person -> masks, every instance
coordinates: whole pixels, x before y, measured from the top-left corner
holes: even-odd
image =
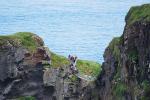
[[[77,72],[76,64],[77,62],[77,56],[73,56],[69,55],[68,58],[70,62],[70,68],[73,73],[76,72]]]

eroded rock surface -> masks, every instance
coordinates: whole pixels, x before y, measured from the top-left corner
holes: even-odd
[[[1,45],[0,48],[0,90],[0,100],[7,99],[17,98],[23,96],[35,96],[37,99],[42,100],[47,96],[48,99],[51,95],[46,95],[46,90],[43,84],[43,67],[42,62],[43,60],[48,61],[49,61],[48,56],[44,47],[43,46],[42,41],[40,41],[41,46],[40,44],[39,46],[34,53],[31,52],[25,48],[19,45],[18,46],[14,46],[11,41],[7,40],[5,40],[5,44]],[[41,39],[39,37],[34,35],[34,39],[35,38]],[[53,90],[51,90],[49,94],[53,93]],[[37,44],[39,42],[38,40]]]
[[[150,21],[146,19],[146,18],[150,17],[149,13],[145,13],[149,11],[150,11],[150,5],[146,4],[138,7],[131,8],[126,18],[126,25],[122,36],[120,37],[114,38],[106,49],[104,55],[104,62],[102,66],[102,71],[97,81],[96,80],[97,85],[96,88],[99,88],[97,96],[98,96],[100,100],[150,100]],[[133,20],[132,23],[128,21],[130,20],[128,19]],[[140,18],[141,16],[141,19],[135,19],[139,17]],[[139,15],[142,13],[144,15]],[[138,14],[136,15],[132,16],[134,15],[132,14]],[[135,17],[133,16],[139,16],[137,17],[133,18]]]
[[[37,100],[80,100],[82,94],[81,90],[87,86],[89,84],[83,85],[83,83],[88,83],[87,81],[83,82],[83,80],[79,78],[76,74],[71,73],[69,65],[62,65],[62,67],[54,68],[56,67],[51,66],[51,53],[47,47],[44,47],[44,44],[41,38],[34,34],[31,37],[32,40],[32,37],[36,45],[35,49],[31,51],[29,48],[24,46],[17,42],[19,44],[13,43],[17,41],[16,40],[5,38],[7,39],[4,39],[0,38],[0,90],[0,100],[9,100],[13,99],[14,100],[25,97],[33,97]],[[31,35],[31,33],[28,34]]]

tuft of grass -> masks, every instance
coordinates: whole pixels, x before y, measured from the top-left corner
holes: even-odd
[[[31,96],[28,96],[24,97],[20,97],[16,100],[36,100],[35,97]]]
[[[127,91],[127,87],[124,83],[120,82],[119,82],[113,87],[113,91],[117,99],[118,98],[119,99],[120,97],[120,100],[121,100],[121,99]]]
[[[97,77],[99,74],[101,70],[101,67],[99,63],[91,61],[85,60],[78,60],[77,63],[77,67],[81,74],[82,72],[83,74],[92,76]]]
[[[63,56],[55,54],[56,53],[50,52],[51,54],[51,63],[52,61],[51,66],[56,68],[61,67],[68,65],[69,65],[69,62],[67,58]]]
[[[116,72],[113,78],[116,82],[117,81],[120,79],[121,72],[120,74],[121,66],[121,58],[120,60],[121,54],[119,46],[121,46],[123,43],[123,36],[120,37],[117,37],[113,38],[108,47],[113,55],[113,58],[114,56],[116,63],[115,61]]]
[[[137,61],[138,57],[138,53],[136,49],[132,50],[128,53],[128,58],[132,61]]]
[[[22,45],[26,48],[28,48],[28,49],[33,51],[34,50],[38,47],[43,45],[45,43],[40,43],[44,41],[39,41],[35,40],[34,36],[35,37],[36,37],[40,38],[38,36],[32,33],[28,32],[18,32],[20,33],[15,33],[14,36],[19,39],[20,39]]]
[[[76,82],[78,79],[78,77],[74,75],[72,75],[70,79],[72,82]]]
[[[150,91],[150,82],[146,80],[145,79],[142,83],[143,88],[144,90],[144,94],[141,98],[141,100],[150,100],[150,95],[149,97]]]
[[[32,33],[28,32],[19,32],[12,35],[2,36],[0,36],[0,46],[4,45],[9,42],[11,45],[16,46],[24,46],[22,47],[26,48],[31,51],[33,51],[39,46],[44,44],[42,42],[44,41],[39,40],[39,41],[34,38],[36,37],[40,38],[38,36]]]
[[[2,46],[8,44],[8,41],[11,45],[15,46],[18,46],[20,43],[20,41],[15,37],[11,35],[7,35],[9,36],[0,36],[0,46]]]
[[[150,4],[146,4],[139,6],[131,7],[126,17],[126,23],[129,25],[133,24],[134,22],[141,21],[141,20],[144,21],[150,21]]]
[[[121,37],[114,37],[116,38],[112,38],[114,39],[110,42],[109,47],[116,59],[117,60],[119,60],[120,55],[120,51],[119,47],[120,43],[121,45],[122,39]]]
[[[146,91],[150,91],[150,82],[149,82],[146,80],[145,79],[142,83],[143,89]]]

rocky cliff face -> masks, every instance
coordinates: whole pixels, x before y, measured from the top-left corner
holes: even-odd
[[[99,95],[100,100],[150,100],[150,18],[150,4],[146,4],[141,6],[131,8],[129,12],[126,17],[126,25],[122,36],[120,37],[114,38],[106,49],[104,55],[104,62],[102,66],[102,72],[99,77],[97,83],[97,88],[100,88]]]
[[[78,100],[82,98],[84,94],[82,94],[82,89],[83,89],[88,85],[89,81],[87,81],[76,74],[70,73],[69,65],[67,59],[61,56],[60,57],[57,55],[49,51],[48,47],[44,47],[44,43],[42,39],[36,35],[32,33],[23,32],[21,33],[17,33],[13,35],[7,36],[0,36],[0,100]],[[80,64],[81,62],[84,66],[84,62],[80,61]],[[87,61],[85,64],[88,64]]]
[[[126,25],[122,36],[120,37],[114,38],[106,49],[104,53],[104,61],[102,65],[102,71],[98,78],[95,82],[90,82],[75,74],[68,75],[68,62],[61,56],[59,60],[64,63],[54,63],[51,61],[56,61],[56,55],[52,59],[51,54],[48,49],[49,48],[44,47],[44,43],[41,38],[31,33],[18,33],[12,36],[0,36],[0,100],[49,100],[150,100],[150,37],[150,4],[146,4],[141,6],[136,7],[132,7],[126,17]],[[58,65],[54,67],[53,65]],[[90,64],[86,64],[86,66]],[[82,62],[79,63],[83,64]]]
[[[43,100],[43,98],[46,100],[46,98],[50,97],[52,95],[47,95],[47,93],[51,94],[54,92],[53,89],[50,89],[50,92],[48,92],[49,88],[45,88],[45,87],[43,84],[43,71],[44,69],[42,63],[43,60],[48,61],[49,61],[49,57],[45,50],[43,46],[44,43],[41,38],[31,33],[27,33],[25,37],[29,37],[32,38],[37,45],[36,46],[37,48],[33,52],[26,48],[23,44],[21,44],[26,42],[22,40],[21,41],[18,39],[19,37],[16,38],[12,36],[6,37],[4,36],[0,37],[0,100],[16,99],[17,98],[24,96],[34,96],[40,100],[40,99]],[[18,33],[21,35],[23,35],[23,33]],[[16,40],[17,38],[18,40],[18,41]]]

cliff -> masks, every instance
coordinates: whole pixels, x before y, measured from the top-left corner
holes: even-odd
[[[80,74],[68,74],[69,67],[69,61],[64,57],[51,52],[48,48],[44,46],[44,43],[42,39],[36,35],[32,33],[23,32],[8,36],[0,36],[0,95],[0,100],[64,100],[150,100],[150,37],[150,4],[146,4],[140,6],[132,7],[129,11],[125,19],[126,23],[123,34],[119,37],[114,38],[106,49],[104,53],[104,60],[101,71],[100,66],[98,63],[88,61],[80,60],[76,63]],[[99,77],[94,81],[97,76]]]
[[[81,98],[82,93],[82,89],[92,82],[99,73],[100,67],[101,66],[97,63],[93,62],[79,59],[77,62],[77,65],[79,73],[77,74],[70,73],[68,72],[69,68],[69,60],[66,58],[62,56],[56,54],[52,52],[46,47],[45,48],[44,43],[42,39],[38,36],[32,33],[26,32],[20,32],[12,35],[4,36],[0,36],[0,100],[55,100],[66,100],[70,99],[75,100]]]
[[[106,49],[104,55],[104,61],[102,65],[102,71],[96,83],[97,83],[97,87],[95,88],[99,88],[98,94],[97,95],[100,100],[150,100],[150,4],[144,4],[144,5],[133,7],[130,9],[125,19],[126,23],[124,30],[124,31],[121,37],[117,37],[112,40],[109,45]]]

